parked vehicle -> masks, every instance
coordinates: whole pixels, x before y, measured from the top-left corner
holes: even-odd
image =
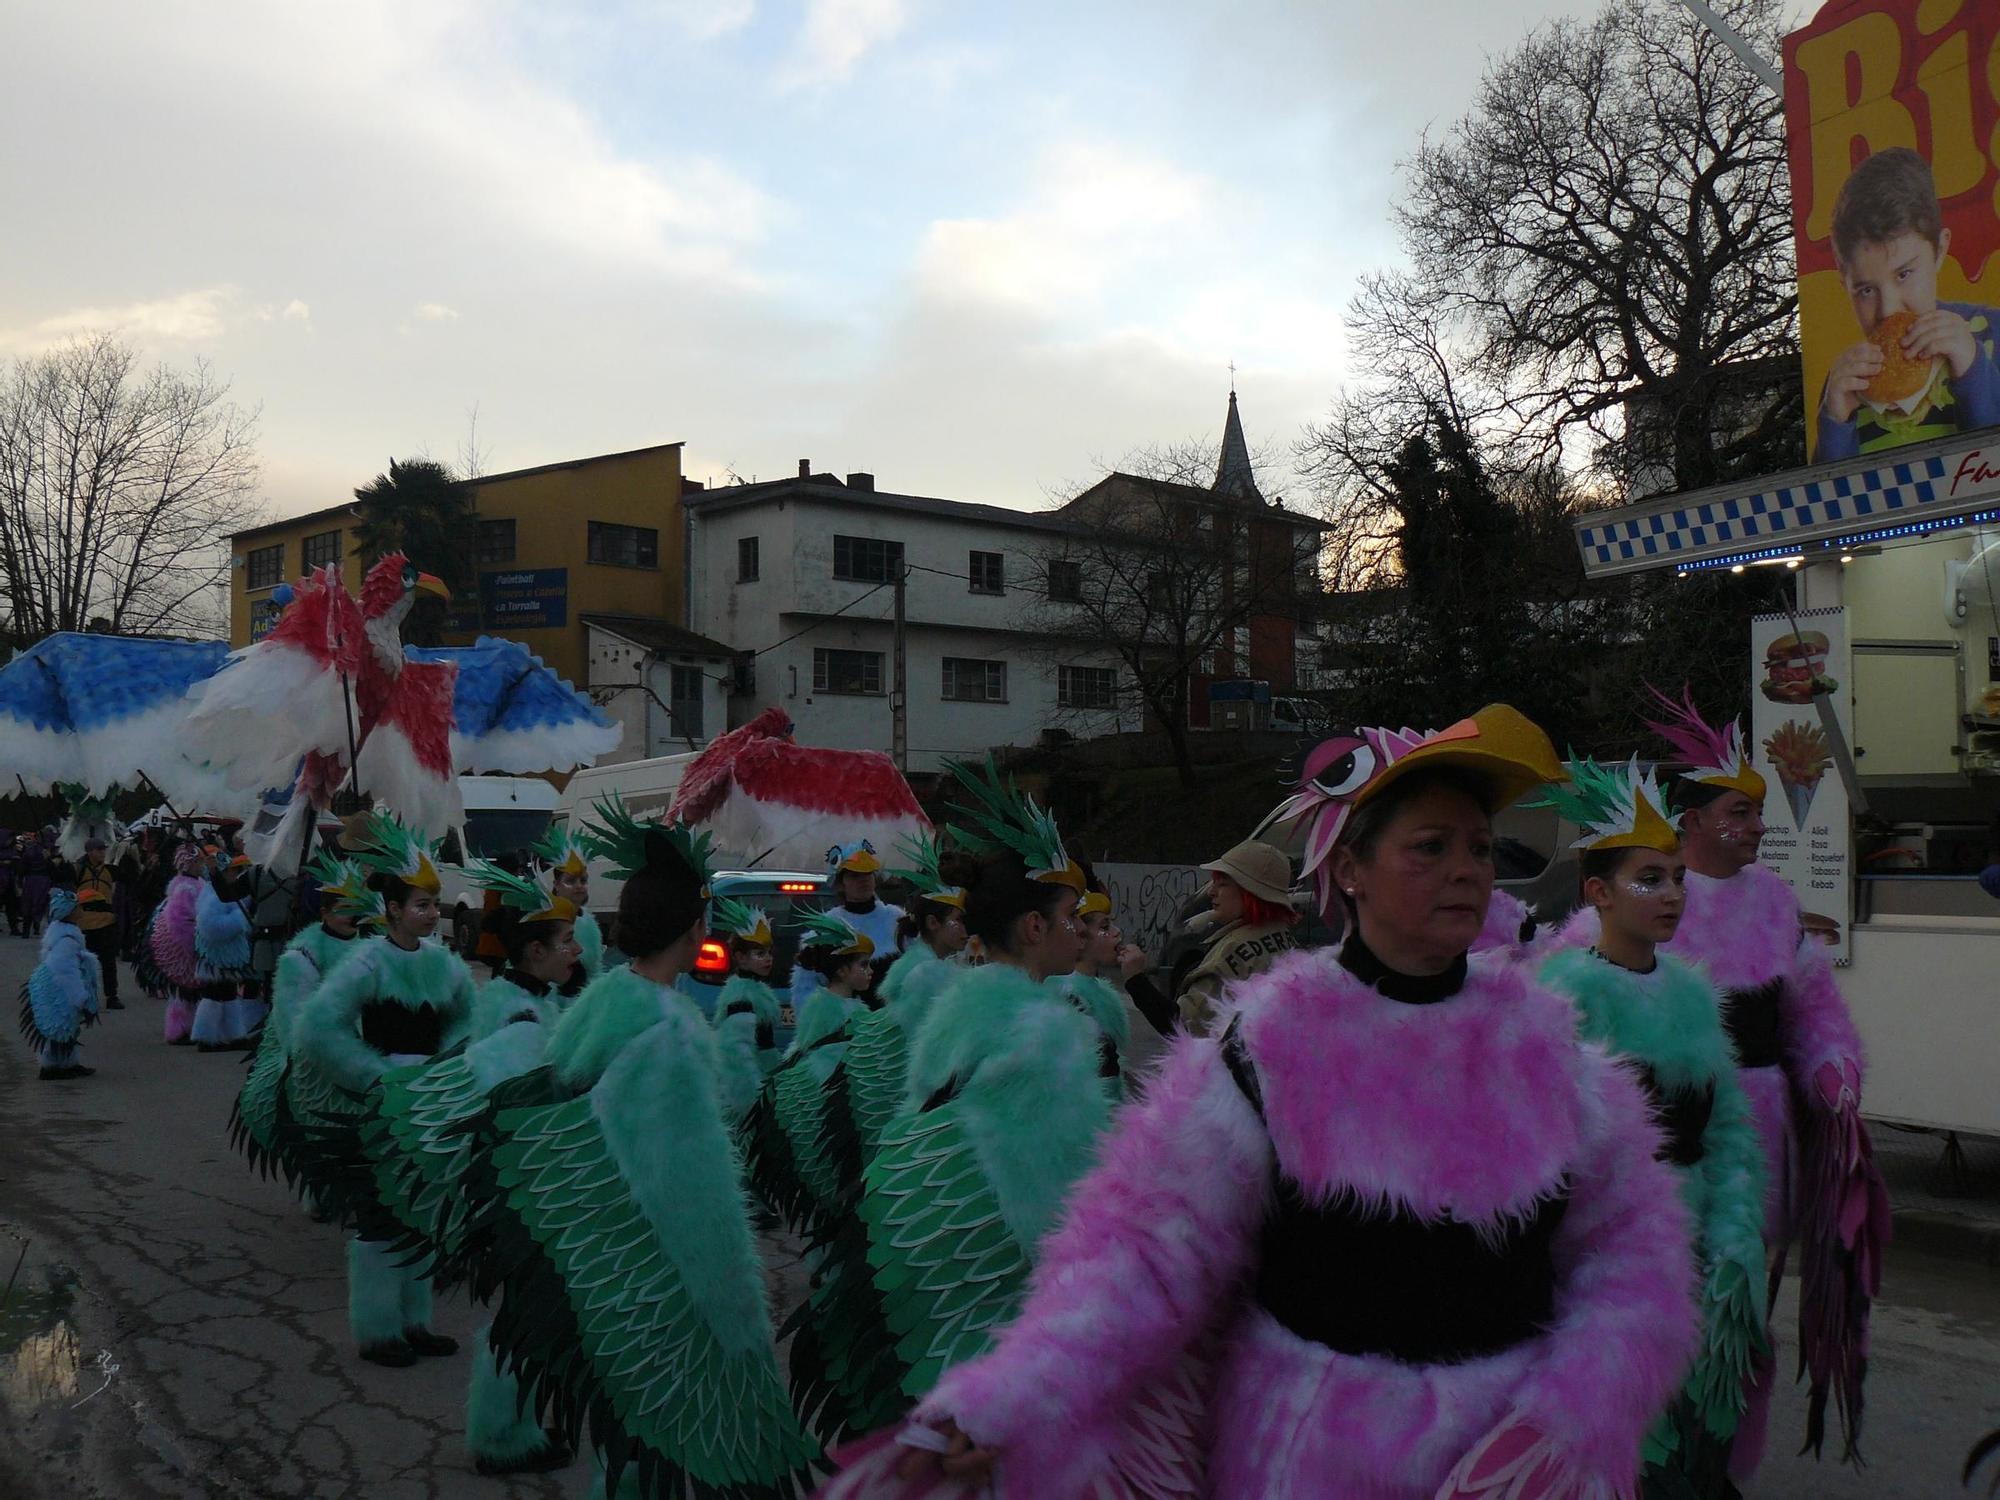
[[[730,897],[763,909],[770,918],[774,934],[774,967],[767,982],[780,1000],[779,1045],[788,1045],[796,1022],[788,995],[800,927],[791,910],[795,906],[817,909],[827,904],[825,873],[762,869],[718,871],[709,881],[713,895]],[[677,985],[712,1016],[721,990],[732,974],[727,942],[711,936],[701,944],[693,969]],[[592,907],[599,905],[593,873]]]
[[[464,824],[445,833],[437,862],[441,884],[440,906],[452,921],[453,945],[462,954],[470,956],[476,949],[485,894],[469,882],[466,867],[472,859],[494,859],[524,849],[543,838],[558,804],[558,791],[548,780],[533,776],[465,775],[458,778],[465,811]]]

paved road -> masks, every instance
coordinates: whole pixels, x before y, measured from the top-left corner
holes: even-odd
[[[241,1074],[239,1056],[163,1047],[158,1007],[139,997],[88,1038],[87,1059],[100,1071],[80,1084],[42,1084],[8,1024],[0,1053],[0,1285],[25,1243],[14,1314],[0,1328],[0,1497],[340,1497],[513,1500],[581,1494],[585,1473],[504,1482],[475,1476],[460,1444],[464,1356],[393,1372],[357,1362],[345,1331],[343,1251],[333,1230],[308,1221],[281,1186],[255,1178],[226,1143],[225,1122]],[[1892,1257],[1870,1381],[1870,1469],[1863,1475],[1783,1454],[1770,1460],[1750,1493],[1754,1500],[1935,1500],[1959,1493],[1955,1469],[1973,1435],[2000,1423],[2000,1280],[1991,1270],[1905,1252]],[[0,937],[0,996],[13,997],[32,962],[32,945]],[[439,1326],[466,1341],[478,1322],[463,1300],[440,1301]],[[1783,1438],[1802,1431],[1802,1404],[1789,1389],[1775,1421]]]

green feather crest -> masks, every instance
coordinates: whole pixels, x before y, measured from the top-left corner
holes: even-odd
[[[726,937],[770,944],[774,927],[767,914],[760,908],[730,897],[718,896],[712,898],[707,925],[710,931]]]
[[[1653,771],[1641,771],[1636,756],[1624,766],[1608,766],[1572,755],[1565,760],[1568,782],[1547,785],[1536,798],[1521,805],[1531,808],[1550,808],[1578,826],[1583,836],[1571,845],[1581,850],[1648,829],[1672,831],[1675,819],[1665,812],[1665,800]]]
[[[467,874],[470,883],[479,889],[497,892],[504,906],[519,912],[527,919],[547,918],[554,913],[556,899],[550,885],[537,876],[513,873],[489,861],[482,859],[474,862]]]
[[[411,885],[436,891],[440,883],[432,860],[436,845],[419,831],[407,828],[390,813],[377,809],[364,813],[358,832],[359,845],[350,851],[353,861],[368,872],[393,876]]]
[[[947,882],[941,870],[944,847],[943,840],[936,833],[904,834],[897,842],[897,851],[909,863],[886,871],[888,876],[909,886],[920,896],[959,896],[959,888]]]
[[[322,845],[307,866],[307,872],[315,881],[322,892],[333,893],[365,881],[365,875],[353,861],[343,858],[331,847]]]
[[[873,953],[872,940],[854,930],[829,911],[801,911],[799,915],[802,932],[801,946],[832,948],[837,956],[844,953]]]
[[[611,863],[614,879],[629,880],[645,869],[668,860],[678,860],[692,870],[704,887],[712,875],[713,836],[677,822],[640,823],[628,810],[615,794],[595,802],[591,819],[585,821],[580,842],[586,851]]]
[[[367,885],[368,871],[357,861],[342,860],[337,862],[337,880],[321,888],[332,898],[332,913],[352,919],[360,927],[381,927],[386,925],[386,903],[383,894]]]
[[[951,812],[965,822],[953,822],[949,831],[962,844],[978,853],[993,854],[1008,850],[1021,858],[1032,876],[1068,871],[1072,866],[1053,818],[1020,790],[1011,778],[1001,777],[990,751],[982,763],[954,760],[945,761],[946,768],[956,779],[970,800],[952,804]]]

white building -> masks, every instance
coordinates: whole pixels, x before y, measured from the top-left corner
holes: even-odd
[[[812,474],[803,462],[800,477],[686,495],[689,622],[693,631],[751,653],[742,694],[729,703],[733,723],[775,704],[790,713],[803,743],[840,748],[892,749],[893,583],[899,564],[908,567],[905,608],[908,768],[914,772],[940,770],[944,758],[1033,743],[1050,728],[1083,738],[1138,727],[1137,710],[1124,708],[1117,655],[1032,628],[1041,599],[1034,560],[1067,523],[1053,515],[876,491],[871,474]]]
[[[698,750],[727,728],[728,702],[736,668],[732,648],[677,626],[644,617],[588,613],[581,618],[587,633],[588,691],[592,699],[625,728],[617,750],[598,759],[600,765]]]

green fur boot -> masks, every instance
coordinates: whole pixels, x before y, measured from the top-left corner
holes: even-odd
[[[407,1274],[395,1264],[395,1255],[389,1243],[353,1238],[348,1243],[348,1259],[350,1328],[362,1359],[396,1369],[414,1364],[418,1356],[404,1337],[403,1286]]]
[[[485,1329],[481,1329],[471,1358],[472,1366],[467,1405],[467,1447],[481,1475],[548,1472],[568,1465],[572,1456],[568,1448],[552,1439],[532,1417],[523,1411],[518,1380],[512,1373],[501,1370]]]

